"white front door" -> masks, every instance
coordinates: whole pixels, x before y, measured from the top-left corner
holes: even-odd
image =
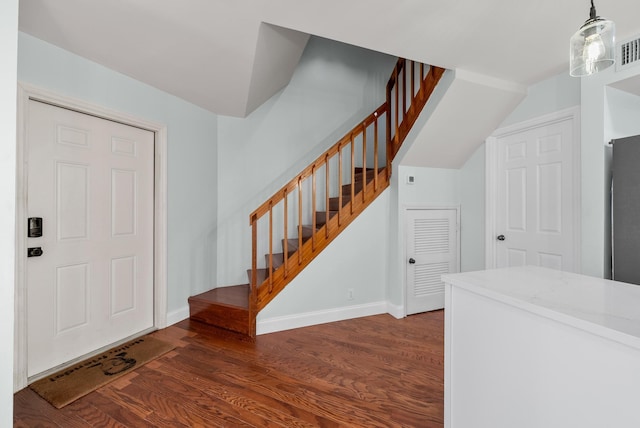
[[[26,133],[27,205],[28,218],[42,217],[42,237],[27,237],[28,248],[42,248],[41,256],[36,250],[27,260],[26,274],[27,294],[27,376],[34,376],[96,350],[153,327],[154,323],[153,269],[154,205],[154,136],[153,132],[30,100]]]
[[[441,280],[441,275],[458,272],[459,268],[458,257],[457,220],[457,209],[409,209],[406,214],[407,220],[407,256],[406,266],[407,288],[406,311],[407,315],[433,310],[444,308],[444,284]]]
[[[495,267],[535,265],[561,270],[575,271],[574,233],[578,233],[575,224],[573,129],[573,120],[568,119],[543,124],[499,137],[495,140],[497,157],[496,176],[496,203],[494,236],[487,239],[495,239]]]

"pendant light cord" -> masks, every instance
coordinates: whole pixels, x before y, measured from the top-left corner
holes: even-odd
[[[590,20],[596,19],[597,18],[596,14],[596,10],[594,4],[594,0],[591,0],[590,16]]]

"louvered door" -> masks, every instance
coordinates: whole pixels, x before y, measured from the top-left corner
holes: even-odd
[[[407,315],[433,310],[444,308],[444,285],[441,279],[441,275],[459,271],[458,254],[457,221],[457,209],[412,209],[407,211],[407,231],[408,235],[407,244],[407,289],[406,308]]]

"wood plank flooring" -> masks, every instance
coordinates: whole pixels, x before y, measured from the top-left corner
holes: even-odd
[[[434,311],[397,320],[387,314],[367,317],[258,336],[254,343],[220,334],[206,325],[187,320],[152,334],[178,345],[175,350],[59,410],[49,404],[27,388],[14,395],[14,427],[21,427],[307,427],[439,427],[443,426],[444,326],[443,311]]]

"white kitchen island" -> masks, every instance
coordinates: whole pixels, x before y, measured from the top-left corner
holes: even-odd
[[[445,426],[454,428],[601,427],[640,427],[640,286],[529,266],[444,275],[445,289]]]

